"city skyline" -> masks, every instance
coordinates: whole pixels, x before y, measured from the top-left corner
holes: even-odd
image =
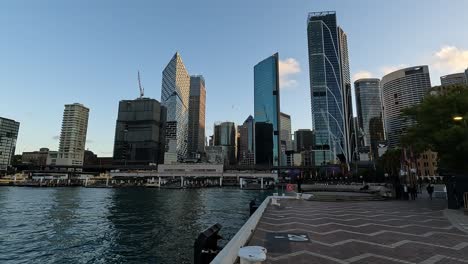
[[[208,81],[206,118],[207,136],[212,134],[213,122],[226,120],[241,124],[245,117],[253,113],[253,100],[240,95],[249,94],[253,86],[252,67],[266,55],[278,51],[283,55],[280,64],[282,109],[291,115],[293,131],[302,128],[310,128],[310,107],[305,19],[308,12],[336,9],[339,23],[347,33],[352,81],[356,80],[356,76],[380,78],[389,71],[411,65],[428,65],[434,85],[438,84],[439,76],[464,71],[468,65],[458,66],[466,58],[468,37],[462,35],[462,21],[456,13],[466,9],[467,3],[453,1],[450,6],[434,1],[424,1],[425,6],[401,1],[375,4],[370,1],[358,1],[353,3],[324,1],[312,4],[284,3],[276,2],[266,13],[281,18],[270,23],[256,23],[265,19],[255,16],[264,3],[255,3],[250,10],[240,3],[232,3],[224,8],[232,10],[232,15],[212,14],[213,9],[221,11],[220,6],[213,3],[202,3],[194,8],[202,9],[208,7],[204,17],[193,25],[206,29],[208,34],[202,34],[210,44],[203,48],[187,40],[196,36],[189,32],[184,36],[175,36],[170,31],[181,31],[181,24],[164,30],[157,14],[178,9],[180,5],[155,6],[150,4],[124,12],[126,4],[121,3],[111,9],[124,19],[116,24],[122,28],[115,32],[108,13],[99,17],[93,13],[107,10],[105,4],[95,4],[96,10],[84,15],[73,9],[82,10],[85,6],[60,4],[49,10],[39,7],[25,10],[14,4],[6,4],[1,16],[6,20],[0,28],[8,33],[10,41],[0,44],[0,53],[5,59],[0,64],[4,77],[0,79],[0,87],[11,96],[11,100],[0,105],[1,116],[21,122],[16,153],[36,150],[42,147],[58,149],[59,122],[63,105],[75,102],[83,103],[91,109],[87,147],[101,156],[112,156],[114,124],[118,112],[115,106],[120,100],[133,99],[138,96],[138,88],[134,73],[138,69],[142,70],[147,97],[160,99],[161,70],[174,51],[180,51],[187,67],[194,74],[203,74]],[[451,30],[437,23],[438,12],[455,14],[447,21]],[[399,25],[419,19],[424,21],[424,26],[417,31]],[[396,26],[391,18],[404,4],[404,9]],[[225,22],[222,26],[231,29],[223,32],[211,23],[220,19]],[[247,47],[253,44],[264,46],[263,50],[250,51]],[[386,14],[379,16],[368,11],[386,9]],[[187,6],[178,16],[187,15],[191,6]],[[387,31],[376,41],[375,34]],[[239,23],[239,17],[246,18],[247,23]],[[174,37],[158,39],[150,35]],[[137,44],[130,44],[135,37],[140,39]],[[220,63],[213,58],[221,58],[228,63]],[[247,39],[243,44],[234,39]],[[237,69],[233,78],[228,73]],[[392,39],[392,47],[384,43]],[[428,11],[418,15],[421,8]],[[438,38],[429,37],[429,31]],[[367,8],[360,12],[359,5]],[[249,29],[246,24],[256,25]],[[87,16],[93,17],[88,23]]]

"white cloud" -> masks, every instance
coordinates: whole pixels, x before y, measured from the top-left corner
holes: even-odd
[[[353,82],[360,79],[367,78],[372,78],[373,74],[371,72],[363,70],[356,72],[353,76],[352,81],[353,79]]]
[[[439,72],[448,74],[453,73],[464,71],[468,66],[468,50],[461,49],[454,46],[443,46],[442,48],[433,54],[432,59],[431,68]]]
[[[280,87],[281,89],[286,88],[291,88],[296,87],[298,83],[297,80],[293,79],[292,80],[292,76],[301,72],[301,69],[299,64],[298,61],[293,58],[288,58],[284,60],[279,60],[279,71]]]

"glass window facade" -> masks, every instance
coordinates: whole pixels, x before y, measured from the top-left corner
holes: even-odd
[[[0,171],[6,171],[9,165],[10,165],[12,156],[14,155],[19,128],[20,123],[13,120],[0,117]]]
[[[254,68],[254,112],[255,134],[255,163],[260,164],[277,166],[279,163],[279,149],[280,145],[279,138],[279,129],[280,125],[279,116],[280,111],[279,96],[279,77],[278,52],[257,64]]]

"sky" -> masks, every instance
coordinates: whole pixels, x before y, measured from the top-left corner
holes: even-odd
[[[466,14],[468,1],[464,0],[386,0],[307,0],[241,0],[233,1],[205,0],[196,1],[190,0],[155,1],[81,0],[39,1],[8,0],[0,2],[0,116],[21,122],[15,153],[38,150],[42,146],[57,150],[64,104],[79,102],[90,108],[86,148],[102,156],[112,156],[116,120],[119,100],[137,98],[139,94],[137,76],[139,69],[146,96],[160,100],[162,71],[177,50],[180,54],[190,75],[201,74],[205,77],[207,94],[206,105],[206,136],[211,135],[215,121],[232,121],[240,125],[253,111],[253,66],[278,51],[280,58],[281,111],[291,115],[293,130],[312,127],[311,118],[306,22],[308,12],[336,10],[338,23],[347,32],[350,66],[352,79],[367,77],[381,77],[387,73],[406,66],[429,65],[432,84],[437,86],[441,75],[459,72],[468,67],[468,36],[466,28]]]

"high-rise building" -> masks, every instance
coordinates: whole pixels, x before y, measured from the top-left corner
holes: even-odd
[[[280,150],[281,165],[286,167],[287,163],[287,157],[286,152],[289,151],[293,150],[291,133],[291,119],[290,115],[280,112]]]
[[[184,159],[187,155],[188,129],[188,120],[189,116],[188,112],[189,106],[190,84],[190,76],[187,71],[179,53],[177,52],[172,58],[166,67],[163,71],[162,76],[161,104],[166,107],[167,111],[166,136],[166,149],[164,157],[164,163],[168,164],[175,163]]]
[[[313,148],[315,139],[314,138],[314,133],[312,130],[308,129],[300,129],[296,131],[295,131],[294,135],[295,141],[296,147],[295,145],[295,150],[296,152],[300,152],[305,150],[310,152]]]
[[[0,117],[0,171],[6,171],[11,164],[11,160],[15,152],[16,142],[18,134],[20,123],[14,120],[9,119]]]
[[[126,165],[149,165],[150,163],[159,164],[164,163],[165,138],[166,120],[166,108],[160,104],[157,100],[146,98],[139,98],[134,100],[123,100],[119,102],[119,107],[117,120],[116,124],[113,159],[115,164]]]
[[[254,165],[254,118],[250,115],[244,122],[241,126],[238,126],[239,137],[238,144],[238,158],[239,164],[244,165]]]
[[[280,139],[279,135],[280,123],[280,102],[279,79],[279,73],[278,52],[255,65],[254,70],[254,129],[255,133],[254,142],[255,164],[264,165],[272,165],[277,166],[280,162]]]
[[[359,133],[362,137],[359,143],[359,147],[369,147],[370,149],[371,156],[375,158],[378,154],[377,151],[378,143],[384,140],[384,136],[382,118],[382,110],[380,86],[380,80],[375,78],[366,78],[354,81],[357,114],[358,120]]]
[[[86,141],[89,113],[89,109],[83,105],[78,103],[65,105],[63,116],[58,155],[56,161],[56,165],[71,166],[79,166],[83,165],[84,154]]]
[[[234,164],[236,160],[236,125],[232,122],[224,122],[217,124],[215,124],[214,129],[214,146],[221,146],[225,147],[228,157],[229,164]]]
[[[315,12],[309,13],[307,26],[308,38],[309,66],[311,101],[312,125],[315,132],[314,160],[316,165],[321,165],[329,163],[334,163],[338,160],[345,162],[349,161],[350,151],[349,142],[351,136],[349,132],[352,121],[352,113],[348,56],[347,41],[346,35],[342,29],[337,26],[336,12]]]
[[[190,76],[190,87],[189,108],[188,131],[188,157],[194,158],[200,153],[204,153],[205,143],[205,106],[206,98],[205,81],[202,75],[196,76]]]
[[[383,77],[381,83],[383,112],[384,126],[386,137],[388,141],[388,148],[396,148],[400,143],[400,137],[403,132],[404,134],[405,129],[413,124],[413,121],[405,119],[401,116],[401,110],[419,104],[431,87],[431,83],[430,79],[428,66],[413,66],[415,67],[404,68],[388,74]]]
[[[460,72],[462,73],[456,73],[443,76],[440,77],[441,85],[443,86],[459,84],[466,84],[467,81],[466,76],[464,72]]]
[[[466,85],[468,85],[468,68],[467,68],[464,73],[465,73],[465,77]]]

